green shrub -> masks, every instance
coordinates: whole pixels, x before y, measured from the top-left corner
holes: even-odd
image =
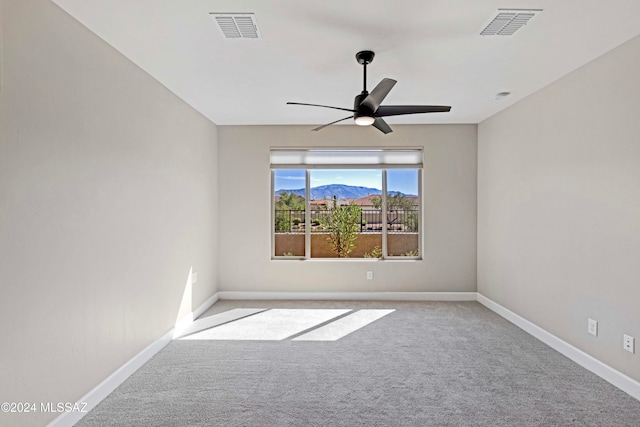
[[[365,257],[363,258],[382,258],[382,250],[379,246],[375,246],[370,252],[366,252],[363,256]]]
[[[407,216],[405,226],[406,227],[406,231],[413,232],[417,232],[418,230],[418,216],[417,212],[413,211],[412,211],[407,214]]]
[[[333,205],[323,223],[323,227],[329,234],[327,240],[333,247],[334,251],[338,257],[345,258],[349,256],[355,246],[355,242],[360,230],[360,223],[362,208],[354,203],[344,206],[338,206],[337,202],[334,198]]]
[[[283,212],[276,212],[275,219],[275,231],[278,232],[286,232],[290,231],[290,227],[288,215],[287,215]]]

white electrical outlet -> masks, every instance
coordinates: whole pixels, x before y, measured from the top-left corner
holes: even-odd
[[[373,271],[370,270],[366,272],[366,276],[367,280],[373,280]]]
[[[588,320],[588,333],[593,334],[591,335],[597,336],[598,330],[598,323],[597,321],[590,318]]]
[[[197,282],[198,279],[197,272],[193,272],[192,274],[191,281],[192,284]]]
[[[634,353],[634,337],[624,334],[623,337],[623,349],[632,353]]]

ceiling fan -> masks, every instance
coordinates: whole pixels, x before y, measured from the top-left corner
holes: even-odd
[[[392,130],[382,117],[411,114],[442,112],[450,112],[451,106],[393,105],[386,106],[380,105],[384,99],[397,82],[396,80],[385,78],[369,93],[366,88],[367,84],[367,65],[371,63],[375,55],[373,51],[364,50],[357,53],[356,58],[359,64],[363,65],[364,75],[363,81],[364,83],[363,91],[355,97],[353,109],[343,108],[323,105],[292,102],[286,104],[322,107],[346,111],[353,113],[352,115],[318,127],[311,130],[317,131],[333,124],[352,118],[354,118],[356,124],[363,126],[372,125],[381,131],[386,134],[392,132]]]

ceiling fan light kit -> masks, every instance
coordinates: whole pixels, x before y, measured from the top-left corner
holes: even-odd
[[[441,112],[450,112],[451,106],[406,105],[392,106],[381,106],[382,102],[397,82],[396,80],[385,78],[369,93],[367,90],[367,65],[373,61],[375,54],[373,51],[365,50],[357,53],[356,58],[357,62],[363,66],[363,91],[355,97],[353,109],[314,104],[301,103],[295,102],[287,102],[287,104],[294,105],[300,105],[321,107],[347,111],[353,113],[352,115],[318,127],[312,130],[317,131],[336,123],[353,118],[356,124],[362,126],[367,126],[372,125],[385,134],[392,132],[392,130],[382,117],[400,115]]]
[[[375,118],[370,116],[357,116],[359,117],[355,117],[355,123],[360,126],[367,126],[371,125],[375,122]]]

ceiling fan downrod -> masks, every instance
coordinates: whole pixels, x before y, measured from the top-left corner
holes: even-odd
[[[356,59],[359,64],[363,65],[363,94],[367,94],[367,65],[373,61],[375,54],[373,51],[365,50],[366,51],[361,51],[356,54]]]

